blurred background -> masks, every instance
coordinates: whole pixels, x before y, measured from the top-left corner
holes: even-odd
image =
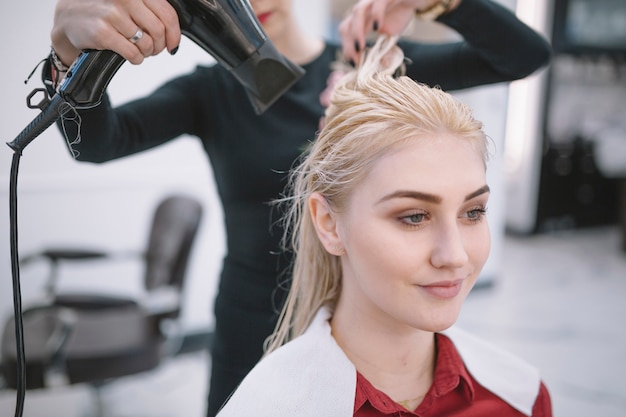
[[[454,94],[471,105],[497,147],[487,173],[492,192],[489,213],[493,244],[492,254],[460,317],[460,324],[522,356],[539,367],[552,393],[555,417],[599,416],[622,417],[626,408],[626,330],[621,322],[626,315],[626,46],[626,2],[620,0],[500,0],[551,41],[555,53],[550,66],[521,81],[461,91]],[[52,246],[135,252],[145,247],[154,208],[162,198],[172,193],[185,193],[201,200],[205,212],[189,260],[181,314],[182,352],[150,372],[116,381],[101,392],[109,416],[202,416],[204,407],[208,361],[204,347],[213,327],[212,307],[224,244],[221,207],[216,197],[211,170],[199,142],[186,136],[151,151],[98,166],[73,162],[57,129],[49,128],[24,151],[19,174],[19,251],[24,256]],[[3,97],[0,103],[0,131],[4,142],[11,141],[39,112],[26,107],[26,96],[41,84],[38,69],[28,84],[23,82],[48,52],[54,1],[24,0],[0,4]],[[108,88],[115,103],[147,93],[164,80],[214,60],[185,37],[177,54],[153,57],[140,67],[124,64]],[[70,291],[95,288],[103,294],[141,297],[145,289],[140,280],[143,264],[128,257],[110,264],[73,263],[63,267],[58,287]],[[28,391],[25,416],[85,416],[94,409],[91,386],[59,384],[51,389]],[[8,147],[1,155],[0,231],[6,238],[0,242],[0,324],[8,320],[13,310],[9,242],[9,175],[12,152]],[[352,0],[293,0],[302,22],[308,30],[335,39],[337,25]],[[22,296],[25,303],[40,296],[50,269],[47,262],[35,262],[22,269]],[[440,25],[415,23],[405,35],[434,42],[450,41],[458,35]],[[15,392],[0,384],[0,416],[12,415],[15,405]]]

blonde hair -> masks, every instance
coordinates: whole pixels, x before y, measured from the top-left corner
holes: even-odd
[[[341,212],[353,189],[365,176],[374,162],[393,147],[417,137],[424,138],[433,133],[446,132],[471,141],[486,162],[488,157],[486,137],[482,129],[482,123],[474,119],[469,108],[449,94],[416,82],[405,76],[397,76],[397,69],[403,65],[404,55],[397,46],[395,37],[381,37],[367,52],[358,68],[347,73],[335,87],[326,114],[326,124],[297,167],[292,170],[286,196],[278,201],[288,205],[283,219],[285,230],[282,244],[295,255],[290,289],[275,331],[266,342],[266,351],[270,352],[304,332],[320,308],[325,305],[333,310],[341,291],[341,269],[340,258],[327,252],[317,236],[308,207],[308,199],[314,193],[320,193],[325,197],[331,210]]]

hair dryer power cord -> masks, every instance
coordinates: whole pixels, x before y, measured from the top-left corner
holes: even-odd
[[[23,415],[26,386],[26,362],[23,325],[21,289],[19,267],[18,242],[17,197],[17,183],[19,167],[19,163],[23,149],[58,119],[72,109],[60,95],[55,95],[51,100],[41,107],[43,111],[11,142],[7,143],[14,151],[10,174],[9,200],[10,210],[10,244],[12,279],[16,349],[16,391],[17,395],[16,402],[15,417],[19,417]]]
[[[19,268],[18,243],[17,200],[17,179],[21,152],[16,151],[13,156],[10,175],[10,189],[9,194],[10,216],[10,245],[14,309],[17,361],[17,368],[16,372],[17,380],[17,395],[16,402],[15,417],[21,417],[23,413],[26,388],[26,364],[22,313],[21,292]]]

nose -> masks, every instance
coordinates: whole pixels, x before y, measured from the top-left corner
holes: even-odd
[[[455,223],[447,225],[441,225],[435,234],[433,241],[433,249],[431,255],[431,262],[434,267],[439,268],[459,268],[463,266],[468,262],[469,258],[465,245],[466,243],[462,233],[458,225]]]

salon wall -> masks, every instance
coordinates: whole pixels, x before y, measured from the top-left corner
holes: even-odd
[[[212,307],[224,244],[221,207],[216,197],[211,171],[199,142],[195,138],[183,137],[157,149],[101,165],[78,163],[71,158],[56,127],[51,127],[24,149],[20,164],[18,194],[19,255],[32,253],[48,246],[85,247],[112,250],[141,250],[145,243],[153,208],[162,197],[172,192],[192,194],[202,200],[205,210],[205,217],[191,259],[183,313],[183,324],[187,332],[201,331],[212,327]],[[0,55],[3,61],[1,76],[2,86],[0,104],[0,140],[10,142],[38,114],[37,110],[27,109],[25,99],[32,89],[41,87],[38,69],[28,85],[23,83],[26,77],[49,52],[49,37],[55,2],[48,0],[21,0],[12,2],[4,1],[0,4]],[[114,102],[119,103],[149,92],[164,80],[190,70],[197,64],[214,62],[212,58],[185,37],[176,56],[164,55],[148,59],[141,67],[125,63],[111,82],[109,89]],[[140,296],[142,266],[136,261],[124,260],[111,263],[83,264],[64,267],[60,287],[70,291],[96,287],[99,291]],[[13,152],[6,146],[0,153],[0,219],[0,266],[0,320],[4,321],[13,310],[9,242],[9,174]],[[323,33],[328,24],[327,1],[294,0],[296,11],[305,28],[313,33]],[[21,268],[22,299],[27,303],[40,295],[48,268],[43,263]]]

